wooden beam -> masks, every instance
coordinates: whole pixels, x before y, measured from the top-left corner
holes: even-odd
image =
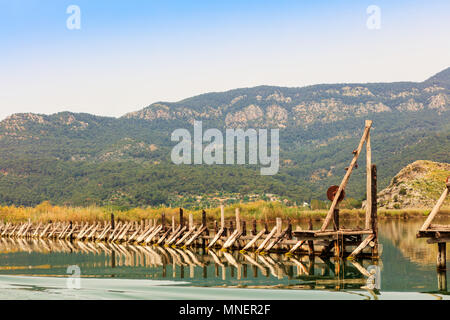
[[[446,187],[438,201],[431,212],[423,225],[420,230],[420,231],[424,231],[428,229],[430,226],[433,220],[439,211],[443,204],[449,192],[449,188],[447,187]]]
[[[372,241],[374,237],[373,233],[372,235],[370,235],[363,241],[361,243],[350,255],[349,258],[353,258],[357,256],[370,242],[371,241]]]
[[[156,226],[151,228],[152,231],[151,232],[148,236],[143,238],[145,244],[146,244],[152,241],[154,237],[156,237],[161,230],[163,230],[163,226],[162,224],[158,226]]]
[[[174,244],[177,246],[183,244],[189,236],[190,237],[195,231],[195,226],[191,228]]]
[[[196,233],[186,242],[185,246],[190,246],[201,234],[207,230],[207,227],[202,225]]]
[[[274,236],[278,229],[276,225],[265,239],[260,245],[256,251],[257,252],[261,252],[265,247],[272,237]]]
[[[225,231],[225,220],[224,211],[224,207],[222,204],[220,208],[221,210],[221,227],[220,229],[211,242],[209,243],[208,248],[212,248],[219,239],[224,235]]]
[[[245,251],[252,247],[256,242],[259,239],[265,234],[266,230],[264,229],[263,229],[249,242],[247,244],[242,250],[243,251]]]
[[[303,240],[299,241],[290,249],[288,253],[292,254],[303,245],[306,241],[307,240]]]
[[[334,199],[323,224],[320,230],[323,231],[327,228],[333,216],[334,209],[335,209],[342,192],[345,188],[359,156],[361,152],[372,124],[372,121],[367,120],[365,125],[365,129],[362,137],[360,141],[359,145],[348,169],[340,185],[338,190],[335,195]]]

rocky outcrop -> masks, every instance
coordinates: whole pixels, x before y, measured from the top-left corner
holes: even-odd
[[[450,175],[450,163],[440,163],[429,161],[419,160],[403,168],[392,180],[389,186],[378,194],[378,203],[380,208],[393,209],[418,208],[432,208],[437,201],[445,187],[446,178]],[[449,199],[446,204],[450,204]]]

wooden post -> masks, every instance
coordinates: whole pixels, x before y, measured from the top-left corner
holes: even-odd
[[[206,212],[204,209],[202,212],[202,226],[206,228],[205,232],[208,236],[209,235],[209,231],[207,227],[207,223]],[[205,248],[206,246],[206,241],[205,237],[202,237],[202,248]]]
[[[339,230],[340,226],[339,221],[339,215],[340,211],[339,208],[336,208],[333,213],[334,222],[334,226],[335,230]]]
[[[257,224],[256,219],[253,219],[252,226],[252,230],[251,232],[254,237],[257,233]]]
[[[166,216],[164,212],[162,214],[161,220],[162,230],[165,231],[166,229],[165,224],[166,226]]]
[[[334,210],[337,204],[342,192],[346,187],[351,174],[355,165],[360,154],[369,132],[373,121],[367,120],[365,124],[365,129],[362,137],[359,144],[358,148],[357,148],[352,161],[340,185],[338,190],[335,195],[335,197],[329,210],[325,220],[320,230],[321,231],[325,231],[331,220],[333,215]]]
[[[370,229],[371,225],[372,207],[372,194],[373,196],[372,189],[372,185],[373,187],[372,180],[372,168],[371,147],[370,130],[367,135],[366,144],[366,207],[365,226],[365,230]]]
[[[228,234],[226,235],[230,236],[233,232],[234,231],[233,222],[231,219],[229,223]]]
[[[276,218],[276,219],[277,235],[281,234],[282,230],[282,219],[280,218]]]
[[[241,229],[240,214],[240,209],[238,208],[235,209],[236,223],[236,229],[239,230]]]
[[[194,226],[193,216],[192,212],[190,215],[189,213],[189,230],[192,230]]]
[[[377,202],[377,166],[373,163],[371,172],[372,176],[371,183],[372,201],[371,220],[370,218],[371,224],[371,228],[373,232],[374,236],[374,245],[372,249],[372,256],[374,257],[378,257],[378,226],[377,207],[378,209]]]
[[[446,270],[446,243],[444,242],[439,242],[438,245],[437,267],[438,270]]]
[[[438,291],[445,292],[447,292],[447,275],[445,270],[438,270],[437,274],[438,280]]]
[[[291,240],[292,238],[292,224],[290,220],[289,219],[288,226],[287,239]]]
[[[184,209],[180,208],[179,213],[179,223],[182,228],[184,225],[183,210]]]
[[[221,210],[221,229],[224,229],[225,227],[225,218],[224,207],[222,204],[220,208]]]
[[[308,244],[309,254],[310,256],[314,256],[314,244],[313,240],[308,240]],[[311,217],[310,216],[309,223],[309,230],[313,230],[313,226]]]
[[[207,226],[207,223],[206,212],[204,209],[202,212],[202,224],[203,226]]]
[[[111,213],[111,229],[114,230],[115,228],[115,224],[114,215],[115,214]]]

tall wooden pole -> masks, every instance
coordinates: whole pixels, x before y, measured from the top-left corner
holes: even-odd
[[[378,255],[378,228],[377,205],[377,166],[374,164],[372,167],[371,173],[372,177],[371,182],[372,202],[371,217],[370,222],[371,220],[371,228],[373,232],[374,236],[373,240],[374,244],[372,251],[372,255],[375,257],[379,256]]]
[[[373,198],[372,200],[372,189],[373,185],[372,166],[371,147],[370,130],[367,135],[366,144],[366,174],[367,178],[366,191],[366,197],[367,201],[366,206],[365,229],[370,229],[371,225],[372,205]]]

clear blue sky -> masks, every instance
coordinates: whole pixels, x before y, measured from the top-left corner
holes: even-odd
[[[135,1],[73,0],[0,0],[0,119],[17,112],[52,113],[65,110],[115,116],[139,109],[157,101],[175,101],[201,93],[260,85],[301,86],[320,83],[355,82],[421,81],[450,65],[450,1],[343,1],[229,0],[225,1],[205,0],[190,1],[150,0]],[[372,4],[381,7],[381,30],[369,30],[366,26],[367,17],[366,8]],[[66,29],[67,7],[72,4],[81,7],[81,30]]]

